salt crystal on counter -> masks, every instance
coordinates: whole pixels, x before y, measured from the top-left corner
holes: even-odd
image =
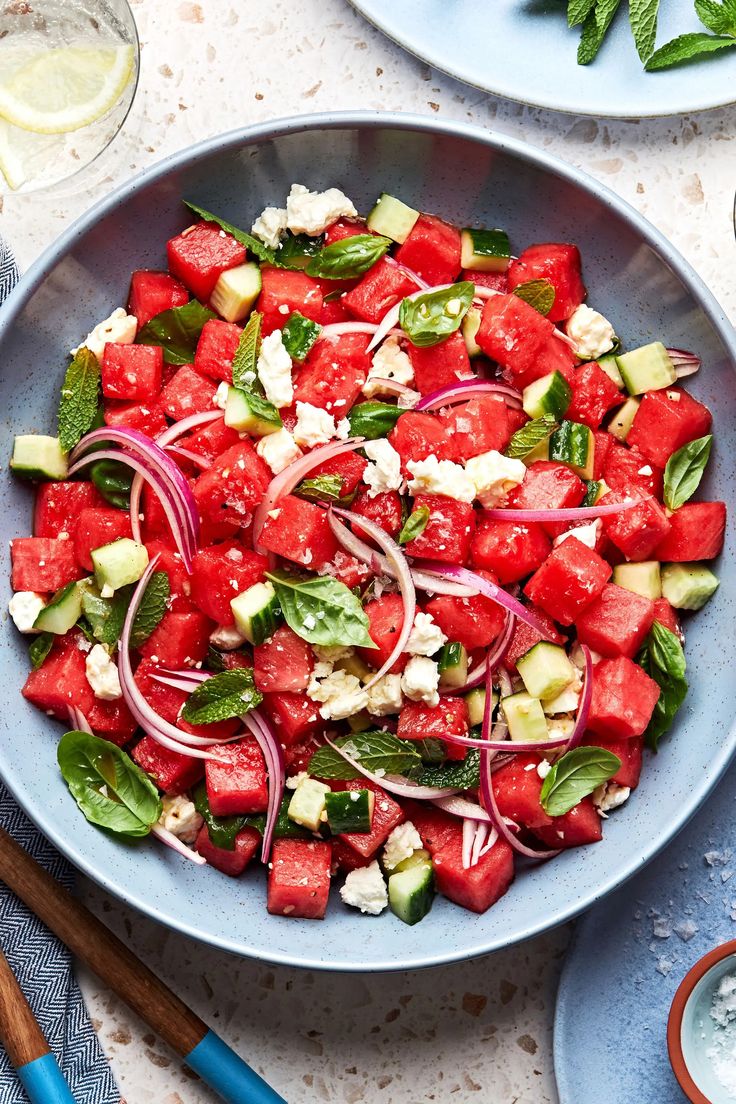
[[[656,965],[656,969],[662,976],[667,977],[673,969],[675,963],[673,959],[666,956],[660,956]]]
[[[698,926],[691,920],[686,920],[674,925],[673,930],[678,937],[685,942],[689,942],[697,933],[699,930]]]
[[[704,861],[710,866],[717,866],[715,865],[725,866],[733,857],[733,851],[730,849],[726,849],[721,852],[715,850],[704,853]]]
[[[653,935],[659,939],[666,939],[670,938],[673,929],[670,921],[664,917],[655,917],[653,924]]]

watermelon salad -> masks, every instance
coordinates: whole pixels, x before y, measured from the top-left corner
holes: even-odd
[[[265,864],[268,911],[281,917],[322,918],[334,878],[344,906],[414,924],[428,914],[436,891],[468,910],[484,912],[509,890],[519,860],[541,862],[601,840],[605,820],[638,786],[647,747],[655,752],[688,691],[680,614],[702,608],[719,584],[709,565],[723,547],[725,505],[693,499],[711,452],[711,412],[682,386],[699,367],[697,355],[656,342],[627,348],[613,324],[587,303],[578,247],[570,243],[512,244],[502,228],[461,228],[383,193],[365,219],[336,187],[320,193],[295,184],[282,207],[266,207],[248,232],[189,202],[193,223],[166,243],[166,268],[133,271],[126,307],[117,307],[73,349],[61,387],[57,436],[17,436],[10,468],[36,485],[32,535],[13,539],[11,618],[31,644],[24,698],[68,727],[56,750],[61,773],[84,816],[102,829],[131,839],[152,835],[188,860],[234,877]]]

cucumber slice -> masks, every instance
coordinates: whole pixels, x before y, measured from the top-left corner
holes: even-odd
[[[237,322],[249,315],[261,290],[262,284],[259,266],[252,261],[224,271],[218,279],[210,298],[210,304],[227,322]]]
[[[388,880],[388,894],[390,910],[406,924],[413,925],[422,920],[430,911],[434,897],[434,875],[432,863],[424,861],[410,868],[392,873]]]
[[[282,342],[292,360],[301,363],[305,359],[321,333],[322,326],[296,311],[291,314],[282,330]]]
[[[613,583],[627,590],[641,595],[654,601],[662,597],[662,587],[660,565],[659,561],[642,561],[634,563],[623,563],[614,567],[612,579]]]
[[[298,785],[289,803],[287,815],[290,820],[314,832],[318,831],[321,825],[326,806],[326,796],[330,791],[330,787],[314,779],[308,777]]]
[[[476,336],[479,329],[482,315],[481,309],[471,306],[463,319],[461,326],[462,335],[464,339],[468,356],[472,358],[477,356],[482,355],[482,350],[476,340]]]
[[[647,391],[661,389],[670,386],[676,382],[676,374],[674,365],[662,342],[654,342],[616,357],[618,369],[627,389],[631,395],[640,395]]]
[[[16,474],[30,479],[61,480],[66,478],[68,470],[67,455],[62,449],[58,438],[40,435],[31,434],[16,436],[9,468]]]
[[[719,579],[703,563],[670,563],[662,567],[661,572],[662,594],[674,608],[694,611],[701,609],[715,592],[719,585]]]
[[[586,493],[582,503],[583,506],[591,506],[595,505],[603,498],[605,494],[609,493],[610,489],[604,480],[586,480]]]
[[[238,631],[253,645],[259,645],[272,635],[279,622],[281,613],[275,590],[270,581],[256,583],[231,601],[231,607]]]
[[[353,653],[338,660],[335,664],[335,669],[344,671],[354,676],[362,681],[367,681],[374,672],[374,668],[372,668],[367,664],[363,660],[357,653]]]
[[[375,796],[371,790],[351,790],[339,792],[329,792],[325,794],[325,807],[328,824],[333,835],[348,833],[369,833],[371,829]]]
[[[546,413],[552,414],[557,421],[561,420],[569,407],[572,396],[572,391],[567,381],[559,371],[555,371],[529,384],[524,390],[522,406],[525,413],[532,418],[540,418]]]
[[[592,430],[587,425],[565,420],[549,438],[549,459],[563,463],[570,468],[583,479],[588,480],[592,479],[594,462],[594,438]]]
[[[624,381],[619,370],[616,356],[612,354],[608,354],[597,359],[597,363],[601,368],[617,387],[622,390],[625,386]]]
[[[138,581],[148,565],[149,559],[146,547],[130,538],[122,538],[92,551],[91,556],[94,567],[95,581],[103,597],[110,597],[112,592],[124,586]]]
[[[525,692],[519,692],[501,699],[501,706],[508,725],[510,737],[513,741],[528,742],[540,742],[548,739],[548,727],[541,701]]]
[[[439,686],[445,688],[460,688],[464,686],[467,680],[468,664],[468,653],[464,646],[457,642],[448,642],[441,649],[438,661],[440,676]]]
[[[627,399],[623,404],[615,413],[608,424],[607,428],[610,433],[620,441],[625,442],[637,413],[640,403],[639,399],[632,396]]]
[[[278,410],[272,403],[259,395],[231,386],[228,387],[224,418],[225,424],[241,432],[246,432],[255,437],[262,437],[276,432],[284,426]]]
[[[45,608],[41,610],[36,619],[33,626],[35,630],[61,635],[65,634],[75,625],[82,613],[82,601],[83,587],[77,582],[70,582],[58,591]]]
[[[402,872],[427,863],[431,863],[431,857],[429,851],[423,849],[415,851],[411,855],[397,863],[393,872]]]
[[[575,669],[562,646],[541,640],[517,660],[517,669],[529,694],[534,698],[545,699],[554,698],[575,679]]]
[[[386,193],[382,193],[367,218],[367,225],[370,230],[377,234],[390,238],[401,245],[409,235],[419,217],[419,212],[396,198]]]
[[[500,229],[480,229],[464,228],[461,233],[461,264],[464,269],[491,272],[505,272],[508,268],[511,256],[509,239],[507,233]]]
[[[470,691],[465,695],[465,699],[468,711],[469,724],[471,728],[482,725],[484,717],[486,698],[486,689],[479,687]],[[491,700],[491,709],[494,709],[498,703],[498,694],[493,690]]]

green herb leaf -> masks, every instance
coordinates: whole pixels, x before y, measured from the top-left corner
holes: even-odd
[[[536,279],[522,283],[515,288],[513,294],[525,301],[542,315],[547,315],[554,305],[555,297],[555,288],[548,279]]]
[[[401,740],[384,730],[369,730],[338,738],[333,742],[364,767],[374,773],[395,774],[410,778],[422,771],[422,761],[411,741]],[[360,777],[360,772],[356,771],[340,754],[328,745],[317,750],[310,760],[308,771],[312,777],[346,780]]]
[[[692,497],[699,485],[708,462],[713,438],[711,434],[688,443],[672,455],[667,462],[664,475],[664,503],[671,510],[676,510]]]
[[[708,29],[718,35],[725,35],[736,36],[736,0],[723,0],[723,3],[719,3],[714,0],[695,0],[695,9],[699,19]]]
[[[331,501],[335,502],[340,500],[342,493],[343,477],[338,474],[326,474],[303,480],[292,493],[302,498],[315,502]]]
[[[131,646],[138,649],[151,635],[162,619],[166,611],[170,594],[170,584],[168,574],[162,571],[158,571],[153,573],[146,587],[132,625],[131,632]]]
[[[183,305],[166,310],[153,317],[138,332],[136,339],[137,344],[157,345],[163,348],[164,360],[171,365],[193,364],[195,351],[203,326],[208,320],[216,318],[216,314],[194,299]]]
[[[399,534],[398,543],[403,545],[417,538],[425,529],[429,520],[430,514],[430,509],[426,506],[420,506],[412,512],[405,522]]]
[[[131,584],[117,590],[111,599],[102,598],[97,588],[91,582],[84,587],[82,595],[82,611],[95,640],[111,648],[117,644],[121,635],[125,618],[136,584]],[[166,572],[154,572],[146,588],[131,629],[131,645],[136,648],[141,646],[149,637],[161,620],[166,610],[170,592],[169,578]]]
[[[265,576],[273,582],[281,609],[287,622],[294,632],[309,643],[327,646],[358,646],[376,648],[368,632],[369,623],[360,601],[346,585],[329,576],[316,576],[302,577],[281,572],[273,573],[267,572]]]
[[[53,645],[55,637],[53,633],[43,632],[34,637],[29,647],[29,658],[33,669],[36,670],[41,667],[48,655]]]
[[[226,670],[224,662],[223,653],[210,645],[207,652],[204,662],[205,669],[217,673]]]
[[[309,276],[327,279],[348,279],[360,276],[373,266],[387,251],[392,243],[391,239],[372,234],[363,234],[341,239],[326,246],[309,263],[305,269]]]
[[[595,8],[584,21],[577,57],[579,65],[586,65],[593,61],[597,55],[616,14],[621,4],[621,0],[596,0]]]
[[[564,815],[598,787],[613,777],[621,767],[621,760],[611,752],[597,747],[579,747],[568,752],[553,764],[543,783],[540,794],[540,802],[547,815],[554,817]]]
[[[263,700],[259,691],[255,688],[252,668],[237,668],[222,672],[201,683],[188,699],[182,710],[182,716],[188,723],[198,725],[218,722],[242,715],[257,707]]]
[[[465,759],[460,761],[448,761],[442,766],[425,766],[421,773],[414,780],[425,786],[456,787],[463,790],[477,788],[480,783],[480,753],[478,749],[470,748]]]
[[[243,231],[216,215],[185,199],[184,204],[195,214],[205,221],[215,223],[223,230],[234,238],[237,242],[245,247],[260,260],[273,264],[275,260],[275,253],[257,238],[247,232]]]
[[[529,421],[513,434],[506,451],[506,455],[511,458],[522,459],[535,449],[555,431],[557,424],[552,414],[547,413],[538,418]]]
[[[282,329],[282,341],[289,355],[294,361],[303,362],[317,340],[322,330],[321,325],[295,311],[290,316]]]
[[[206,784],[203,780],[192,790],[192,800],[197,811],[205,822],[210,840],[214,846],[230,851],[234,850],[236,837],[248,820],[247,815],[217,816],[212,813],[206,789]]]
[[[642,61],[646,61],[653,51],[656,39],[660,0],[629,0],[629,18],[632,31],[639,56]]]
[[[253,310],[241,334],[233,360],[232,369],[233,385],[246,391],[251,391],[257,379],[257,364],[261,342],[261,329],[263,315],[259,312]]]
[[[96,736],[80,731],[71,731],[62,736],[58,746],[57,759],[62,775],[78,805],[87,820],[117,834],[137,838],[148,835],[153,824],[157,822],[162,812],[162,804],[155,786],[151,780],[130,758],[122,749]]]
[[[128,509],[130,502],[130,490],[134,473],[127,465],[115,460],[102,460],[91,464],[88,470],[91,480],[103,498],[113,506],[119,509]]]
[[[647,71],[656,71],[668,68],[727,48],[736,46],[736,38],[709,35],[702,32],[696,32],[681,35],[663,46],[653,53],[646,63],[645,67]]]
[[[280,267],[292,270],[304,270],[312,258],[318,255],[323,245],[323,236],[313,237],[306,234],[294,234],[289,232],[282,241],[275,255],[275,263]]]
[[[656,620],[636,660],[660,688],[660,696],[645,734],[646,745],[657,752],[660,739],[669,729],[687,694],[686,663],[682,646],[677,636]]]
[[[392,430],[400,416],[407,411],[397,406],[376,401],[370,401],[358,404],[351,409],[348,415],[351,436],[362,437],[369,440],[385,437]]]
[[[474,284],[468,281],[461,281],[446,289],[426,292],[412,299],[404,299],[400,305],[399,324],[415,347],[432,347],[459,329],[463,318],[471,305],[475,289]]]
[[[100,394],[100,366],[96,356],[86,346],[79,349],[67,370],[62,388],[58,414],[58,434],[61,447],[66,453],[74,448],[85,434],[90,430],[97,413]]]
[[[568,0],[567,18],[569,27],[571,28],[584,22],[593,10],[596,0]]]

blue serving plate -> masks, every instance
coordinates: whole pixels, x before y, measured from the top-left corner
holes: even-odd
[[[717,57],[655,73],[644,72],[628,24],[628,3],[623,3],[596,60],[590,66],[579,66],[576,59],[580,30],[567,28],[565,0],[391,0],[350,0],[354,7],[395,42],[439,70],[486,91],[521,103],[575,114],[617,118],[641,118],[674,115],[726,105],[736,100],[736,49],[725,50]],[[683,33],[706,30],[696,17],[692,0],[666,0],[661,5],[657,46]]]
[[[694,272],[653,227],[603,186],[552,157],[509,138],[471,127],[411,116],[354,113],[295,118],[230,133],[178,153],[114,191],[67,230],[26,275],[0,311],[0,395],[2,454],[8,457],[14,432],[53,431],[59,388],[69,349],[113,308],[125,302],[131,269],[165,265],[165,240],[187,224],[182,195],[245,227],[265,205],[281,201],[295,180],[314,188],[340,185],[365,212],[383,189],[462,225],[470,221],[505,226],[517,248],[538,240],[575,240],[582,249],[590,302],[610,318],[630,346],[660,337],[669,345],[698,349],[705,363],[691,390],[716,411],[716,448],[703,491],[735,505],[736,407],[734,334],[722,311]],[[468,958],[526,939],[571,918],[631,876],[674,835],[706,797],[735,751],[736,692],[728,651],[734,619],[728,593],[735,569],[729,549],[722,562],[723,588],[689,629],[688,652],[692,690],[672,738],[646,769],[644,783],[625,811],[610,820],[603,844],[565,854],[546,867],[521,873],[511,891],[485,915],[477,916],[440,899],[422,925],[409,929],[390,914],[372,920],[342,906],[335,892],[324,923],[270,917],[266,912],[264,879],[252,871],[239,881],[193,866],[151,841],[129,846],[95,829],[79,813],[58,772],[54,755],[60,727],[25,703],[18,692],[28,670],[27,643],[8,623],[2,629],[3,678],[0,687],[0,772],[28,814],[73,863],[115,895],[173,928],[234,952],[276,962],[336,970],[413,968]],[[4,541],[30,532],[32,501],[28,488],[5,472],[0,479],[0,532]],[[10,579],[2,571],[0,604],[7,605]]]

